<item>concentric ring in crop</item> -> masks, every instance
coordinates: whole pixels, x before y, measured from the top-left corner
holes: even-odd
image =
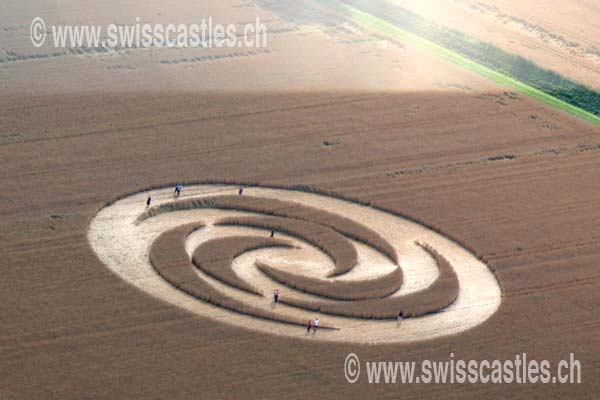
[[[500,305],[501,291],[496,279],[486,264],[456,242],[416,222],[376,208],[332,196],[282,188],[247,186],[240,196],[238,185],[214,184],[198,184],[184,187],[180,196],[176,196],[171,187],[148,190],[124,197],[100,210],[91,222],[88,235],[92,247],[104,264],[123,279],[149,294],[192,313],[224,323],[266,333],[308,340],[365,343],[412,342],[459,333],[475,327],[489,318]],[[318,318],[320,322],[318,331],[307,333],[307,322]],[[279,291],[278,303],[274,303],[273,292]],[[151,206],[145,206],[148,196],[152,199]],[[400,311],[404,314],[401,322],[397,318]]]

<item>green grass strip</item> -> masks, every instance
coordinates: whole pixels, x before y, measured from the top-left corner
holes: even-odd
[[[359,10],[352,6],[344,4],[344,6],[350,14],[354,20],[404,41],[447,60],[455,64],[517,91],[539,101],[587,121],[600,126],[600,118],[594,114],[568,103],[520,81],[498,72],[432,42],[419,36],[405,30],[377,17]]]

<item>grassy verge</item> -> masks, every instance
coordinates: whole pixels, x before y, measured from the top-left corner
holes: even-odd
[[[470,59],[454,51],[439,45],[418,35],[401,28],[392,23],[371,14],[362,11],[350,5],[344,4],[345,8],[354,20],[381,32],[404,41],[453,63],[494,81],[551,106],[592,123],[600,125],[600,116],[585,110],[522,81],[514,78]],[[530,67],[538,71],[545,71],[536,66],[530,62]],[[495,51],[502,56],[508,54],[498,49]],[[546,71],[554,77],[558,75]],[[579,85],[572,83],[573,87],[580,87]],[[571,82],[563,78],[564,82]],[[520,61],[519,57],[513,58]]]

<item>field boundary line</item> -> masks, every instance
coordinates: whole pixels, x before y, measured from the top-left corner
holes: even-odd
[[[525,83],[494,70],[435,43],[419,36],[371,14],[367,13],[347,4],[343,4],[344,8],[348,11],[353,20],[364,26],[368,27],[406,42],[452,63],[519,92],[543,103],[597,125],[600,125],[600,117],[548,94]]]

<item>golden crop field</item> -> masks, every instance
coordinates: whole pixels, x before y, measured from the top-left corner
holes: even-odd
[[[217,2],[84,2],[71,0],[50,5],[34,0],[0,5],[0,272],[0,399],[239,399],[243,398],[592,399],[600,389],[598,314],[599,272],[600,130],[593,117],[600,59],[595,51],[600,7],[591,0],[541,2],[533,0],[332,1],[230,0]],[[266,47],[213,48],[120,46],[65,48],[50,46],[53,26],[133,24],[191,24],[203,18],[240,28],[258,19],[269,29]],[[474,382],[400,383],[371,382],[371,362],[414,362],[419,367],[449,360],[493,364],[469,376]],[[525,355],[528,360],[547,361],[553,378],[561,360],[577,359],[580,383],[544,383],[514,369],[512,382],[486,383],[482,376],[497,364]],[[492,62],[507,59],[504,52],[547,72],[528,80],[528,71],[500,67]],[[448,48],[425,25],[478,45],[461,54],[464,43]],[[46,44],[35,47],[32,18],[44,19]],[[359,357],[360,374],[353,383],[348,363],[351,353]],[[506,76],[508,86],[486,70]]]

